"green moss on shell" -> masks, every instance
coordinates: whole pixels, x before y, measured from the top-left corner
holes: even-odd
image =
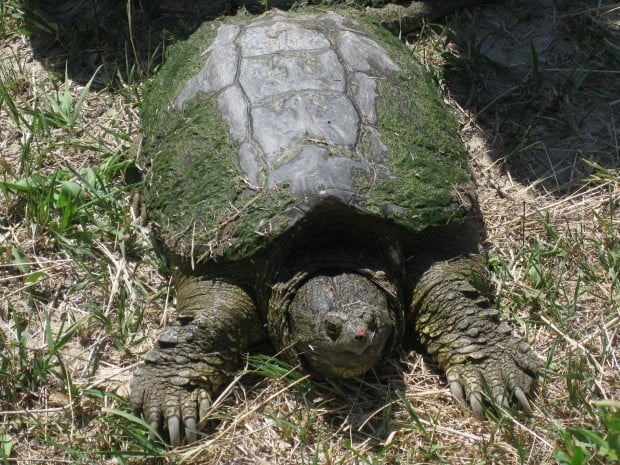
[[[215,100],[207,96],[200,96],[185,106],[182,114],[171,117],[165,131],[158,140],[157,151],[153,152],[156,169],[152,174],[146,197],[153,220],[157,223],[160,236],[170,250],[179,255],[193,258],[198,262],[216,258],[227,260],[239,260],[250,256],[268,246],[270,241],[289,227],[289,219],[281,214],[293,200],[286,190],[276,191],[263,190],[258,192],[248,190],[234,156],[237,147],[230,139],[227,126],[219,116]]]
[[[458,125],[443,101],[438,88],[429,75],[414,59],[411,53],[401,42],[380,26],[362,21],[365,27],[387,51],[400,68],[400,72],[377,80],[378,96],[377,100],[378,128],[382,141],[388,148],[388,166],[395,177],[381,180],[363,206],[377,215],[381,215],[413,232],[441,226],[464,218],[468,212],[459,199],[458,193],[464,185],[472,182],[472,177],[468,164],[466,150],[460,138]]]
[[[203,95],[185,105],[183,111],[174,110],[172,103],[184,82],[199,72],[206,59],[196,59],[213,39],[221,22],[205,23],[190,39],[171,48],[166,63],[152,85],[143,108],[143,155],[154,163],[146,196],[151,217],[157,225],[158,233],[170,252],[197,260],[243,260],[271,246],[294,224],[285,211],[295,202],[285,186],[277,191],[252,191],[248,189],[235,157],[236,146],[229,136],[228,127],[219,114],[214,97]],[[401,69],[397,74],[378,79],[378,99],[379,131],[382,141],[389,149],[387,165],[396,178],[385,179],[376,185],[362,206],[366,210],[414,233],[459,220],[466,214],[456,194],[459,186],[471,180],[464,148],[458,136],[458,127],[446,108],[436,87],[430,78],[413,59],[410,52],[395,38],[379,26],[366,22],[365,27],[386,49]],[[361,159],[369,156],[369,143],[363,143],[362,154],[349,154]],[[228,18],[225,23],[242,22],[243,18]],[[369,188],[362,176],[358,188]]]
[[[272,240],[289,227],[290,220],[281,214],[293,200],[287,190],[254,192],[248,189],[234,154],[237,148],[229,135],[228,127],[219,114],[214,96],[201,95],[185,105],[181,112],[171,105],[184,82],[198,72],[202,66],[201,61],[195,59],[214,38],[220,23],[206,23],[188,40],[171,48],[165,65],[151,86],[143,108],[143,157],[153,165],[145,195],[150,217],[156,225],[157,234],[169,251],[178,255],[192,258],[197,262],[213,259],[232,261],[246,258],[269,246]]]

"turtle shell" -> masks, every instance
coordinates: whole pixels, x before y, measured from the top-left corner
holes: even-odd
[[[458,192],[471,181],[466,154],[454,119],[448,111],[434,82],[414,59],[409,48],[378,26],[360,23],[334,12],[300,15],[275,11],[257,18],[234,18],[203,25],[190,39],[174,46],[149,92],[143,108],[143,151],[151,165],[145,198],[159,235],[171,253],[199,261],[244,259],[273,246],[288,231],[297,226],[314,211],[336,205],[361,215],[416,233],[462,220],[469,211]]]

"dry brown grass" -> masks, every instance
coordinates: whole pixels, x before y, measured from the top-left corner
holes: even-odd
[[[448,29],[427,28],[412,47],[443,84],[447,100],[461,121],[477,180],[500,309],[541,355],[552,354],[551,371],[540,387],[534,416],[528,419],[512,411],[490,411],[493,420],[479,421],[451,401],[445,379],[427,359],[417,353],[405,354],[379,374],[356,382],[334,383],[310,381],[272,361],[251,359],[247,370],[232,383],[218,401],[213,414],[221,419],[198,444],[168,452],[161,449],[146,450],[130,432],[143,430],[119,411],[130,373],[174,308],[160,260],[150,246],[149,233],[131,218],[121,170],[101,170],[110,201],[86,211],[87,222],[66,232],[67,245],[49,224],[32,218],[42,199],[0,188],[0,463],[118,463],[130,451],[140,463],[331,464],[379,463],[552,464],[555,451],[568,447],[562,433],[571,426],[606,434],[596,402],[620,399],[618,344],[620,321],[620,143],[620,90],[619,5],[608,2],[557,5],[545,0],[533,0],[524,4],[485,6],[450,21]],[[57,170],[70,173],[72,181],[83,185],[80,169],[99,166],[130,149],[139,129],[137,105],[143,84],[133,81],[107,89],[102,71],[85,93],[86,80],[73,74],[70,87],[74,103],[84,92],[85,100],[75,126],[38,132],[31,121],[46,109],[44,96],[63,92],[64,76],[51,72],[38,44],[15,30],[3,36],[0,43],[0,80],[23,121],[17,122],[6,97],[0,100],[0,181],[13,182],[31,175],[48,178]],[[612,463],[599,456],[580,463]],[[536,44],[535,59],[528,44]]]

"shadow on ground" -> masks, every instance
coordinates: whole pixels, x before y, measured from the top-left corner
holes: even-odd
[[[256,14],[265,10],[260,0],[86,0],[24,0],[19,2],[27,27],[30,31],[35,58],[49,68],[64,74],[66,65],[69,77],[76,82],[86,83],[101,65],[106,79],[99,79],[100,83],[109,86],[131,79],[142,79],[155,71],[161,61],[162,52],[168,44],[187,38],[202,23],[222,15],[233,14],[242,7]],[[269,0],[269,6],[289,8],[294,1],[290,0]]]
[[[445,55],[447,63],[443,78],[449,94],[465,112],[465,137],[475,157],[478,151],[484,169],[494,165],[507,177],[498,188],[504,195],[515,189],[512,181],[542,190],[557,197],[569,195],[579,190],[599,166],[608,169],[620,167],[618,136],[620,121],[620,13],[614,2],[531,0],[520,2],[516,1],[486,6],[463,12],[450,22],[448,34],[453,44]],[[482,132],[482,141],[471,134],[476,125]]]

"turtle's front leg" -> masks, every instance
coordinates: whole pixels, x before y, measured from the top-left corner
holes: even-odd
[[[543,372],[544,365],[541,359],[522,338],[513,336],[511,328],[498,320],[498,312],[478,290],[486,284],[487,269],[481,256],[476,256],[435,264],[423,274],[415,288],[412,303],[415,331],[419,340],[434,359],[446,373],[453,396],[462,402],[468,401],[477,417],[483,417],[482,395],[486,387],[498,403],[505,405],[511,395],[526,413],[532,413],[526,395],[531,393],[536,376]]]
[[[182,275],[176,280],[177,294],[177,320],[175,325],[168,328],[161,333],[154,347],[145,357],[144,363],[136,370],[130,384],[131,400],[136,414],[141,414],[154,429],[160,431],[167,430],[172,446],[182,443],[184,436],[186,443],[196,440],[197,423],[204,418],[212,397],[223,384],[227,382],[238,368],[240,356],[250,345],[266,337],[259,315],[250,296],[238,286],[222,280]]]

